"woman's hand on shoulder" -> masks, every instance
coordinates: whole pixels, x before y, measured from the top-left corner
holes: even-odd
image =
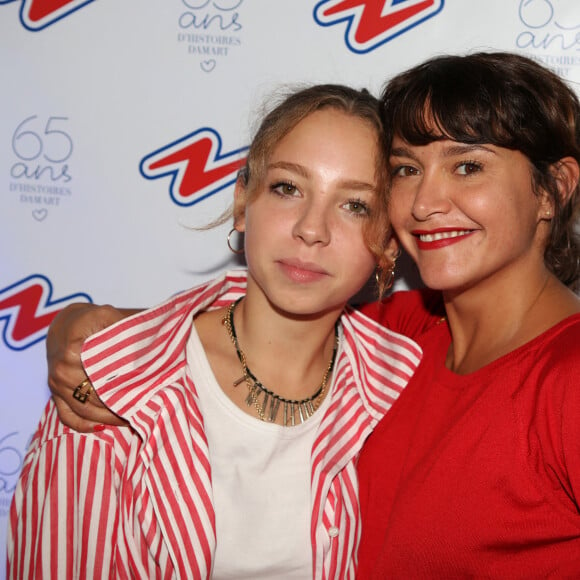
[[[81,389],[77,389],[87,377],[83,368],[80,356],[82,345],[88,337],[133,313],[134,311],[122,311],[108,305],[101,306],[84,303],[67,305],[55,318],[49,328],[46,341],[46,346],[48,369],[48,383],[61,421],[72,429],[82,432],[92,432],[99,425],[125,425],[126,422],[107,409],[98,398],[90,383],[86,382]],[[75,390],[89,394],[84,402],[72,396]]]

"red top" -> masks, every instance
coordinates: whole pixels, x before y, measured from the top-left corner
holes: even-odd
[[[430,315],[417,292],[404,292],[395,297],[395,308],[368,307],[367,314],[415,338],[425,352],[421,365],[396,404],[370,437],[358,462],[363,533],[359,554],[359,578],[422,578],[490,577],[499,578],[580,577],[580,356],[580,315],[571,316],[523,346],[471,374],[460,376],[443,366],[450,341],[449,329],[437,313]]]

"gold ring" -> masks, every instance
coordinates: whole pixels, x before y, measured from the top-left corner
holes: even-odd
[[[92,385],[89,379],[85,378],[73,391],[73,397],[84,405],[87,400],[93,389]]]

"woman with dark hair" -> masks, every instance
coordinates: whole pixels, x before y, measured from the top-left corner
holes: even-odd
[[[358,464],[363,529],[359,552],[360,578],[440,578],[473,577],[517,578],[580,576],[580,361],[580,301],[573,291],[579,286],[580,252],[574,227],[578,211],[580,147],[580,107],[577,97],[555,74],[527,58],[507,53],[481,53],[463,57],[447,56],[431,60],[395,77],[383,91],[382,112],[392,184],[389,207],[392,224],[399,241],[415,262],[428,291],[398,292],[384,302],[368,306],[365,312],[389,327],[414,338],[423,349],[423,361],[396,404],[366,442]],[[59,318],[49,338],[51,381],[63,414],[88,411],[86,417],[109,422],[110,418],[102,407],[77,405],[69,394],[82,376],[77,347],[92,330],[122,313],[81,306]],[[92,424],[69,414],[69,421],[88,429]]]
[[[382,113],[387,139],[391,174],[390,219],[399,241],[414,260],[424,283],[441,294],[399,293],[385,303],[369,307],[368,314],[414,337],[423,349],[422,364],[390,414],[379,425],[365,445],[358,465],[363,528],[359,564],[360,578],[448,578],[465,577],[528,578],[580,577],[580,301],[575,294],[580,271],[578,238],[574,228],[578,210],[580,147],[580,107],[576,95],[553,73],[529,59],[510,53],[438,57],[399,75],[387,84],[382,96]]]

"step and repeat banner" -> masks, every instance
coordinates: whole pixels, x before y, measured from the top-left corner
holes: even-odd
[[[175,0],[0,0],[0,69],[2,73],[0,125],[0,558],[4,561],[7,514],[27,445],[48,397],[44,341],[52,317],[70,303],[79,301],[145,307],[216,275],[228,268],[238,266],[225,243],[230,224],[206,231],[195,230],[220,215],[231,203],[234,181],[257,119],[277,92],[302,83],[339,82],[378,92],[388,77],[435,54],[497,49],[521,52],[547,64],[578,88],[580,81],[580,4],[579,0]]]

